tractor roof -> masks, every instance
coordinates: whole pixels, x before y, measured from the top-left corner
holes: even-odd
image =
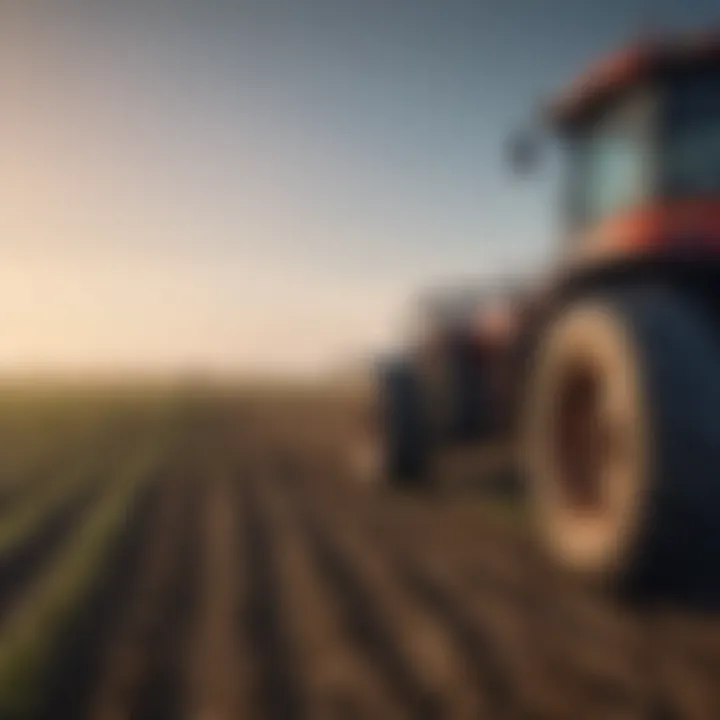
[[[653,38],[643,39],[600,60],[583,73],[551,104],[550,113],[552,121],[560,127],[571,126],[613,95],[644,81],[675,70],[700,67],[720,63],[720,29],[710,32],[689,34],[668,38]]]

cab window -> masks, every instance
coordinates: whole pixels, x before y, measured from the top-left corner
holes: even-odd
[[[641,204],[648,199],[652,191],[652,104],[650,96],[639,95],[612,106],[601,115],[577,129],[570,141],[570,199],[573,224],[583,226],[594,223],[612,214]]]
[[[720,69],[709,69],[703,72],[679,74],[670,85],[670,92],[666,158],[666,191],[671,196],[689,196],[720,192]]]

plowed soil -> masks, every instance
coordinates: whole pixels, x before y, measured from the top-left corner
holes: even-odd
[[[627,608],[555,571],[534,548],[521,509],[489,492],[478,468],[476,485],[443,477],[441,489],[408,495],[358,485],[344,467],[342,448],[352,430],[351,414],[340,403],[277,400],[217,402],[164,467],[164,474],[140,500],[106,579],[95,590],[79,628],[65,642],[46,691],[48,718],[229,720],[233,718],[337,720],[399,718],[546,718],[551,719],[720,718],[720,615],[698,615],[671,608]],[[59,528],[84,506],[66,510]]]

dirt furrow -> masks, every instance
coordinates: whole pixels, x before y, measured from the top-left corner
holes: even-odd
[[[9,481],[5,479],[0,487],[0,519],[8,517],[25,503],[44,491],[54,478],[61,474],[74,459],[67,452],[64,454],[58,453],[56,457],[43,458],[42,462],[37,463],[38,467],[30,470],[27,474]]]
[[[193,545],[197,540],[197,484],[193,477],[171,473],[163,484],[162,495],[156,522],[139,573],[138,579],[123,615],[116,626],[111,648],[101,670],[101,679],[89,716],[95,720],[151,719],[158,720],[181,718],[184,707],[181,689],[184,681],[181,668],[183,651],[179,644],[187,632],[187,613],[182,611],[188,584],[192,582]]]
[[[288,477],[283,485],[292,493],[294,504],[302,515],[306,530],[326,574],[344,600],[349,626],[354,628],[356,642],[381,665],[389,682],[415,717],[477,717],[488,712],[488,698],[475,683],[476,677],[464,649],[459,647],[444,621],[423,598],[419,598],[398,576],[391,557],[352,521],[353,510],[347,515],[336,512],[340,508],[309,491],[303,482],[295,484]]]
[[[690,616],[679,617],[676,613],[661,609],[649,609],[639,621],[643,640],[643,650],[636,678],[636,682],[642,682],[645,690],[645,700],[649,711],[664,717],[701,718],[711,718],[720,717],[720,688],[717,682],[717,672],[720,650],[716,635],[718,626],[717,620],[708,623],[698,622]],[[696,631],[704,627],[705,638],[697,638]],[[694,643],[699,640],[702,644],[699,649]],[[703,650],[710,651],[708,656]]]
[[[508,666],[508,640],[512,639],[516,648],[518,644],[517,628],[511,628],[513,637],[497,638],[498,626],[488,627],[488,617],[480,620],[464,596],[463,587],[447,571],[447,564],[444,557],[435,553],[432,545],[428,546],[426,533],[423,543],[421,538],[405,537],[402,527],[392,528],[373,522],[375,518],[372,507],[341,500],[337,497],[318,496],[305,485],[301,492],[313,496],[316,504],[323,506],[325,515],[332,513],[343,516],[346,532],[352,530],[360,541],[365,543],[369,552],[385,555],[395,575],[415,603],[419,605],[438,622],[462,658],[466,670],[464,679],[482,693],[485,713],[493,717],[506,717],[514,711],[514,696],[513,679]],[[418,547],[424,548],[421,553],[415,552]]]
[[[239,642],[248,644],[246,650],[254,660],[254,666],[250,674],[250,699],[253,717],[262,717],[271,720],[294,720],[307,717],[306,702],[298,676],[296,659],[293,655],[287,623],[280,600],[281,588],[278,565],[278,553],[282,551],[276,544],[276,537],[257,487],[263,479],[258,468],[245,466],[241,471],[238,501],[242,528],[238,538],[238,546],[244,551],[247,576],[247,594],[239,597],[239,609],[243,614],[239,631]]]
[[[168,458],[163,474],[143,491],[103,575],[98,577],[52,660],[43,690],[42,718],[117,720],[306,720],[477,720],[652,720],[720,717],[720,687],[716,680],[720,651],[720,621],[657,608],[631,609],[557,571],[531,544],[526,522],[471,494],[417,493],[412,496],[355,486],[340,472],[330,444],[332,416],[305,417],[310,411],[299,401],[286,414],[284,401],[235,408],[230,398],[217,405],[202,400],[183,426],[187,436]],[[16,533],[24,541],[0,563],[0,610],[38,573],[55,547],[90,508],[93,499],[77,500],[94,482],[75,482],[73,492],[37,531]]]
[[[365,654],[356,652],[342,615],[342,607],[336,594],[330,591],[323,579],[290,497],[272,480],[262,485],[280,551],[279,568],[283,590],[281,600],[288,618],[288,627],[296,653],[298,670],[306,697],[308,717],[320,720],[351,720],[393,718],[399,720],[410,717],[388,690],[385,678],[378,673],[379,668],[368,660]]]
[[[200,579],[201,513],[204,501],[203,478],[192,473],[189,477],[181,521],[174,528],[175,543],[173,559],[168,563],[170,568],[167,591],[159,608],[156,625],[148,636],[152,648],[146,674],[138,689],[131,716],[133,720],[177,720],[188,716],[188,659],[197,616],[198,594]]]
[[[34,529],[30,535],[0,554],[0,620],[6,615],[15,602],[19,600],[24,590],[38,577],[52,560],[55,551],[82,520],[101,496],[106,486],[105,479],[101,474],[93,476],[56,508]]]
[[[161,479],[147,483],[134,501],[128,515],[128,521],[109,557],[103,572],[90,592],[86,603],[77,610],[77,615],[57,644],[55,651],[48,664],[48,671],[43,682],[43,691],[38,717],[49,720],[80,720],[87,717],[91,699],[100,681],[102,662],[109,651],[113,632],[137,583],[142,556],[156,520],[161,492]]]
[[[497,713],[514,706],[513,712],[524,714],[549,704],[548,713],[573,717],[584,708],[603,705],[612,715],[636,708],[640,701],[638,693],[631,690],[630,678],[638,649],[636,634],[628,634],[627,624],[620,621],[606,605],[603,609],[602,623],[593,622],[587,611],[581,623],[573,611],[584,607],[582,603],[562,603],[563,595],[552,595],[542,587],[549,577],[534,577],[531,557],[525,567],[517,566],[513,577],[501,558],[499,564],[488,563],[486,574],[476,568],[473,582],[469,584],[466,569],[468,559],[474,564],[475,548],[451,550],[444,541],[444,527],[438,523],[431,544],[416,535],[405,536],[402,526],[386,523],[376,527],[375,539],[390,548],[397,548],[396,563],[399,574],[435,607],[455,631],[458,642],[465,645],[479,671],[480,681],[489,686]],[[574,708],[567,712],[556,702],[561,695],[566,702],[572,693],[561,690],[553,694],[552,681],[562,689],[571,677],[578,694]],[[613,620],[613,633],[603,635],[597,632],[597,626],[607,626],[607,620]],[[563,670],[553,678],[555,668]]]
[[[503,558],[496,543],[482,550],[490,572],[484,574],[477,566],[477,542],[459,547],[457,540],[467,533],[467,529],[457,527],[440,515],[433,526],[411,507],[400,513],[388,503],[380,506],[365,502],[348,488],[323,489],[320,483],[306,476],[302,493],[315,495],[327,510],[348,519],[346,525],[354,525],[358,534],[392,557],[397,575],[425,606],[442,621],[476,673],[476,684],[486,689],[494,717],[547,706],[549,712],[564,712],[557,699],[569,700],[570,693],[552,692],[549,672],[559,665],[566,668],[565,681],[571,674],[584,704],[601,697],[613,711],[637,706],[638,696],[628,691],[627,672],[634,659],[622,655],[622,650],[633,650],[626,641],[620,648],[595,636],[592,645],[578,649],[577,639],[583,635],[566,631],[572,627],[572,616],[566,618],[568,628],[556,627],[549,635],[538,627],[539,616],[529,616],[528,611],[540,598],[531,596],[536,592],[535,579],[529,571],[536,558],[529,558],[526,567]],[[559,645],[566,650],[569,642],[575,655],[556,652]],[[475,568],[473,582],[468,582],[468,562]],[[546,651],[547,640],[553,641],[554,656]],[[593,631],[593,623],[586,623],[579,629]],[[612,616],[606,607],[604,620]],[[500,554],[500,563],[492,562]]]
[[[234,544],[236,515],[234,490],[227,465],[219,463],[209,469],[206,479],[207,486],[207,498],[203,509],[200,590],[198,612],[199,620],[190,654],[189,717],[217,720],[232,720],[237,717],[248,716],[239,707],[241,696],[238,680],[241,675],[238,663],[235,627],[236,615],[235,597],[236,581],[235,573],[242,569],[237,561]]]

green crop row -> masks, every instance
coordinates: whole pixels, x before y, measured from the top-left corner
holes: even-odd
[[[31,716],[38,698],[39,684],[55,643],[81,608],[117,537],[123,530],[127,515],[140,488],[153,478],[162,454],[162,443],[152,447],[144,446],[131,456],[110,481],[104,495],[89,516],[59,549],[51,567],[30,589],[22,603],[0,628],[0,717],[22,718]]]

